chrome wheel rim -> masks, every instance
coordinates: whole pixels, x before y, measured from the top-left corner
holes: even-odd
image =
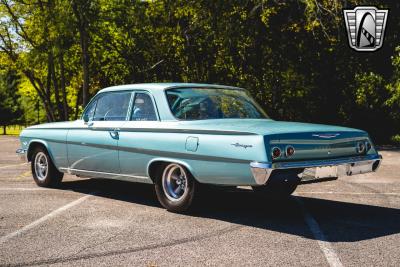
[[[42,152],[40,152],[36,154],[34,164],[36,176],[37,176],[38,180],[43,181],[46,179],[48,171],[48,162],[46,154]]]
[[[187,193],[188,185],[188,177],[186,172],[183,167],[177,164],[171,164],[166,167],[163,174],[162,183],[164,192],[168,199],[172,201],[178,201],[184,198]]]

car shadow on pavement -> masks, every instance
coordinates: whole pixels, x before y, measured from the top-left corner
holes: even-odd
[[[250,190],[238,189],[225,190],[218,189],[208,192],[198,200],[194,209],[185,215],[202,218],[210,218],[240,225],[252,227],[315,239],[304,220],[304,211],[299,203],[303,204],[308,213],[315,218],[329,242],[356,242],[400,233],[400,209],[346,202],[298,196],[293,196],[284,201],[271,200],[260,198]],[[95,192],[95,196],[162,208],[158,202],[152,185],[102,179],[84,179],[86,180],[70,181],[64,182],[59,189],[64,190],[70,190],[88,194]]]

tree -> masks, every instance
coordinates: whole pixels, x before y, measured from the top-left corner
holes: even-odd
[[[22,121],[21,117],[23,114],[19,101],[19,94],[17,93],[19,80],[20,79],[16,71],[11,69],[0,72],[0,124],[3,128],[3,134],[6,135],[6,128],[8,125],[20,123]]]

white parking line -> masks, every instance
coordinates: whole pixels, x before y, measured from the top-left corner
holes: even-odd
[[[25,163],[16,164],[3,166],[0,166],[0,169],[8,168],[13,167],[25,165],[27,165],[26,161]]]
[[[54,189],[48,188],[42,188],[38,187],[34,188],[29,188],[13,187],[15,188],[11,187],[6,187],[8,188],[0,188],[0,191],[14,191],[12,190],[19,191],[41,191],[48,190],[52,190]]]
[[[48,214],[33,222],[14,232],[8,234],[2,237],[0,237],[0,244],[4,243],[5,242],[14,237],[19,236],[24,233],[35,227],[48,220],[73,207],[81,203],[88,198],[94,194],[90,194],[85,196],[84,196],[70,203],[55,210]]]
[[[343,265],[335,251],[331,245],[327,240],[324,234],[320,228],[317,222],[312,216],[306,209],[303,203],[298,197],[295,198],[301,208],[306,223],[313,235],[325,257],[328,263],[331,267],[343,267]]]

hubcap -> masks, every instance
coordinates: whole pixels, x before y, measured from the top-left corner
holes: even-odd
[[[162,183],[164,192],[168,199],[172,201],[179,201],[184,197],[187,192],[188,180],[186,172],[183,167],[177,164],[171,164],[166,167],[163,174]]]
[[[45,180],[47,176],[48,170],[48,163],[47,156],[42,152],[40,152],[36,154],[34,163],[35,171],[37,178],[41,181]]]

